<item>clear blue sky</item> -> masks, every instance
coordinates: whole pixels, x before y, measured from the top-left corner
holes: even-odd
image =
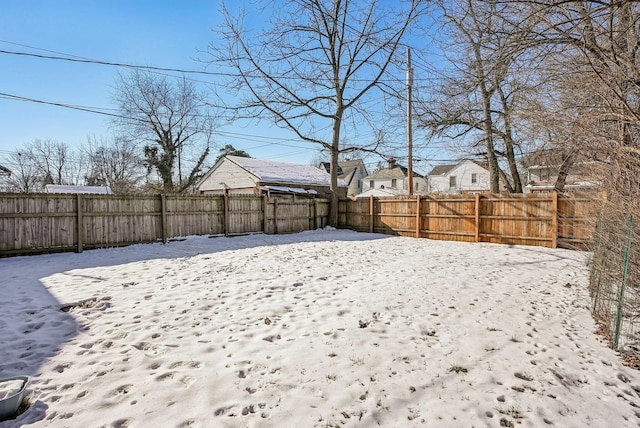
[[[0,0],[0,50],[59,56],[73,56],[102,61],[194,70],[203,70],[203,64],[196,61],[198,49],[203,50],[216,37],[212,30],[219,24],[218,0]],[[103,109],[114,107],[112,99],[118,68],[110,66],[69,62],[0,53],[0,93],[49,102]],[[0,160],[8,153],[37,138],[63,141],[74,147],[85,143],[88,136],[109,137],[109,119],[101,115],[32,102],[18,101],[0,96]],[[295,140],[295,135],[264,124],[247,126],[225,125],[221,130],[242,135],[227,134],[216,137],[217,145],[233,144],[236,148],[246,150],[254,157],[288,162],[309,163],[316,154],[314,146],[293,141],[281,141],[270,139],[274,137]],[[197,76],[198,80],[212,81],[210,76]]]

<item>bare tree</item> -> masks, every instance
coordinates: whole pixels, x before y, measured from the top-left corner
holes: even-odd
[[[70,184],[68,171],[70,163],[70,158],[69,147],[65,143],[49,139],[41,140],[36,138],[33,142],[26,144],[20,152],[26,158],[30,160],[37,169],[44,184]]]
[[[50,139],[37,139],[19,148],[9,156],[9,161],[12,166],[12,173],[7,182],[10,190],[24,192],[37,192],[44,191],[46,185],[51,184],[77,185],[83,184],[86,167],[86,163],[82,153],[74,153],[66,143]]]
[[[11,173],[5,180],[6,185],[5,190],[11,192],[19,192],[30,193],[43,191],[44,187],[41,173],[30,157],[22,152],[12,152],[8,157],[8,164],[11,165]]]
[[[202,173],[201,169],[209,153],[213,129],[213,120],[202,94],[198,93],[194,83],[184,78],[174,81],[164,76],[137,70],[127,75],[120,75],[114,97],[120,112],[116,124],[125,135],[142,144],[144,159],[149,172],[154,171],[159,175],[165,192],[182,192],[192,186]]]
[[[338,193],[337,166],[339,154],[356,150],[376,150],[375,144],[370,147],[343,146],[341,135],[344,127],[354,123],[376,129],[376,103],[372,97],[376,92],[380,98],[386,93],[397,95],[397,87],[384,78],[392,71],[396,74],[392,81],[405,74],[396,68],[398,49],[409,28],[425,10],[425,2],[421,0],[410,0],[389,5],[375,0],[295,0],[267,2],[273,12],[269,28],[255,34],[245,30],[242,16],[236,18],[224,5],[222,11],[225,21],[221,34],[225,44],[221,45],[211,43],[208,50],[214,63],[230,67],[237,77],[230,79],[230,86],[242,94],[235,108],[239,117],[269,119],[281,127],[291,130],[302,140],[318,144],[330,153],[332,199],[329,222],[336,226]]]
[[[422,126],[431,129],[432,135],[447,136],[454,139],[467,138],[472,144],[472,153],[484,155],[490,174],[490,191],[499,192],[501,180],[509,191],[520,193],[524,190],[517,157],[521,151],[522,117],[521,113],[524,98],[536,96],[539,80],[531,70],[532,66],[540,61],[532,53],[527,36],[531,29],[531,21],[517,19],[517,12],[506,3],[494,2],[478,2],[470,0],[457,0],[439,2],[444,18],[444,28],[447,35],[446,50],[451,69],[445,75],[429,100],[423,103],[420,121]]]
[[[633,1],[592,2],[571,0],[563,2],[542,1],[536,2],[520,1],[520,6],[538,19],[536,43],[563,47],[563,56],[557,60],[563,61],[567,86],[572,87],[575,94],[569,108],[578,112],[582,154],[610,166],[600,177],[607,186],[609,198],[620,197],[630,203],[637,199],[640,182],[637,172],[640,162],[640,70],[637,65],[640,60],[640,37],[638,27],[640,19],[640,3]]]
[[[99,140],[96,136],[88,138],[84,150],[89,160],[89,171],[86,177],[86,184],[93,185],[109,186],[116,194],[127,194],[136,192],[145,175],[143,161],[137,153],[137,148],[134,142],[123,137],[114,137],[110,140],[104,139]]]

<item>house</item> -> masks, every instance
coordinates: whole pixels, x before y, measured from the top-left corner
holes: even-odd
[[[2,165],[0,165],[0,191],[3,191],[10,187],[9,184],[10,179],[12,172],[7,168]]]
[[[294,164],[228,155],[221,158],[216,163],[199,181],[195,187],[195,193],[203,195],[214,194],[282,195],[287,194],[292,195],[330,197],[330,175],[325,170],[309,165]],[[346,183],[340,179],[338,193],[342,197],[346,196]]]
[[[559,176],[562,163],[562,158],[561,153],[551,150],[541,150],[531,154],[528,158],[525,163],[527,170],[527,183],[523,190],[525,193],[546,192],[553,191]],[[563,190],[566,191],[585,191],[597,189],[599,185],[600,181],[595,178],[595,162],[591,161],[576,161],[568,169]]]
[[[362,179],[368,175],[364,162],[360,159],[356,160],[346,160],[338,162],[338,178],[343,180],[348,187],[347,190],[347,196],[353,196],[362,192]],[[322,162],[319,168],[323,168],[330,173],[330,162]]]
[[[389,190],[397,194],[408,194],[408,171],[407,167],[398,164],[394,158],[388,160],[388,166],[362,179],[362,187],[363,193],[371,189],[382,189]],[[418,194],[424,194],[427,190],[427,183],[424,177],[414,171],[413,176],[413,193]]]
[[[434,193],[451,194],[471,192],[478,192],[489,191],[490,187],[490,174],[487,168],[481,164],[472,160],[465,159],[455,164],[437,166],[427,175],[428,187],[428,193]]]
[[[64,185],[57,185],[49,184],[45,186],[45,192],[48,193],[80,194],[114,194],[109,186],[86,186]]]

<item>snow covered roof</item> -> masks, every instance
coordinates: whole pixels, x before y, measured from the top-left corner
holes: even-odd
[[[85,186],[63,185],[54,185],[50,184],[46,186],[46,192],[49,193],[84,194],[113,194],[111,188],[107,186]]]
[[[312,189],[305,189],[296,187],[276,186],[264,186],[264,189],[272,191],[287,193],[291,193],[306,194],[315,195],[319,193],[316,190]]]
[[[227,159],[241,167],[257,177],[260,181],[267,182],[297,183],[330,186],[330,176],[325,170],[309,165],[295,164],[235,156],[226,156]],[[347,186],[343,180],[339,180],[338,186]]]

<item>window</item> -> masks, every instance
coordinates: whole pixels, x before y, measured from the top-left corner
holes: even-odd
[[[449,179],[449,188],[452,189],[456,189],[456,176],[450,176]]]
[[[392,179],[391,182],[391,187],[395,188],[396,186],[396,179]]]
[[[477,183],[477,173],[472,173],[471,176],[471,183]]]
[[[374,187],[374,180],[370,180],[369,184],[369,188],[373,189]]]

